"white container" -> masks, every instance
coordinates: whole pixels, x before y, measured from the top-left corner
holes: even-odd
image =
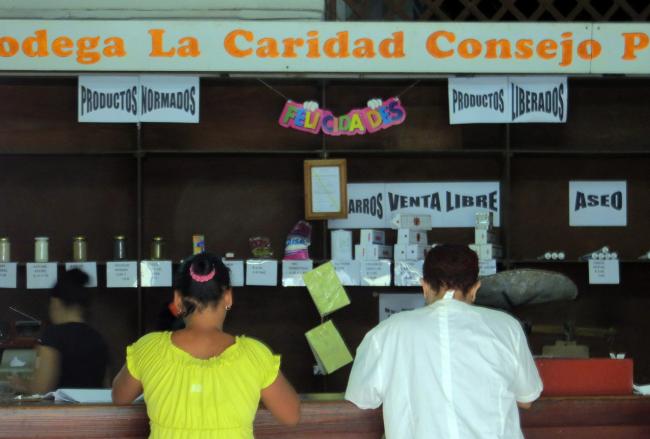
[[[501,245],[487,244],[472,244],[468,247],[477,253],[479,260],[497,259],[501,258],[503,254]]]
[[[428,252],[431,248],[431,246],[420,245],[416,244],[396,244],[394,247],[394,259],[396,262],[409,261],[424,260]]]
[[[45,263],[49,261],[49,237],[35,237],[35,252],[34,261],[38,263]]]
[[[404,228],[400,228],[402,229],[398,229],[397,240],[397,244],[411,244],[428,245],[428,239],[426,231],[415,230]]]
[[[475,233],[474,244],[492,244],[497,242],[496,234],[491,231],[491,229],[475,229]]]
[[[391,223],[393,229],[400,229],[405,228],[413,230],[430,230],[432,227],[432,220],[430,215],[401,214],[397,214],[392,218]]]
[[[348,261],[353,259],[352,248],[352,232],[348,230],[336,230],[331,232],[331,248],[332,260]]]
[[[408,245],[407,252],[407,260],[411,261],[416,260],[424,260],[428,251],[430,247],[422,245],[412,244]]]
[[[476,212],[475,217],[475,224],[476,228],[483,229],[489,229],[494,225],[493,218],[493,213],[490,211],[484,211],[482,212]]]
[[[355,247],[355,260],[370,260],[391,259],[393,256],[393,249],[391,246],[375,244],[368,244],[364,245],[358,244]]]
[[[1,237],[3,238],[0,238],[0,263],[9,263],[11,260],[11,244],[9,238],[5,237]]]
[[[369,229],[360,229],[360,245],[377,244],[385,244],[385,232],[381,230]]]

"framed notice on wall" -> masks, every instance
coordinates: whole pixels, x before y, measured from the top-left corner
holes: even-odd
[[[330,159],[328,160],[305,160],[304,165],[305,214],[307,220],[347,218],[347,165],[345,159]]]

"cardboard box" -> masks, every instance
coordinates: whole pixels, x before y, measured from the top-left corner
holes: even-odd
[[[404,228],[399,228],[397,236],[397,244],[411,244],[428,245],[428,239],[426,231],[415,230]]]
[[[503,251],[501,245],[489,244],[470,244],[469,248],[477,253],[479,260],[500,259],[503,255]]]
[[[430,230],[432,227],[432,220],[430,215],[401,214],[398,214],[393,217],[391,222],[392,228],[396,229],[400,229],[404,228],[414,230]]]
[[[331,232],[331,259],[336,260],[349,261],[353,259],[352,248],[352,232],[348,230],[335,230]]]
[[[393,256],[393,249],[391,246],[374,244],[356,244],[355,247],[355,260],[370,260],[391,259]]]
[[[540,358],[535,360],[536,364],[544,385],[543,396],[580,396],[631,395],[633,383],[633,359],[610,359],[602,358],[580,359],[559,359]]]
[[[360,245],[375,244],[385,244],[385,232],[381,230],[369,229],[360,229]]]
[[[497,243],[496,234],[492,230],[488,229],[475,229],[475,233],[474,244],[490,244]]]

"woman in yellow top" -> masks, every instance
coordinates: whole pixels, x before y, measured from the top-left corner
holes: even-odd
[[[280,422],[293,426],[299,421],[300,403],[297,394],[279,370],[280,358],[272,353],[264,344],[254,339],[225,333],[222,328],[227,313],[233,302],[229,271],[220,258],[208,253],[201,253],[183,262],[178,270],[174,302],[184,317],[186,328],[173,332],[156,332],[145,335],[127,349],[126,363],[113,382],[113,401],[117,404],[128,404],[143,392],[151,427],[150,438],[197,439],[253,439],[253,422],[260,399]]]

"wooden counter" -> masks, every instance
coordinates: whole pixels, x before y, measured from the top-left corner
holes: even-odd
[[[538,401],[531,410],[523,412],[522,421],[527,439],[565,439],[638,439],[650,437],[650,397],[624,397],[588,398],[548,398]],[[0,438],[143,438],[147,438],[148,424],[144,406],[24,404],[0,407]],[[380,439],[383,429],[380,411],[362,411],[344,401],[324,401],[308,400],[303,402],[302,419],[298,427],[288,428],[277,425],[267,410],[260,410],[255,423],[255,435],[257,439],[270,438],[296,439],[309,438],[346,439]]]

